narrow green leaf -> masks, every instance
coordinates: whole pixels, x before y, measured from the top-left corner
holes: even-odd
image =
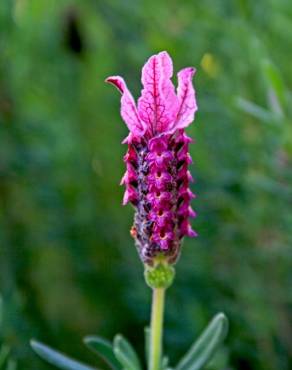
[[[238,108],[242,111],[249,114],[257,119],[258,119],[263,122],[269,123],[274,122],[275,118],[273,114],[268,110],[252,102],[241,97],[236,97],[234,101],[236,107]]]
[[[82,363],[78,362],[55,350],[41,343],[34,340],[31,340],[30,344],[31,344],[32,349],[43,359],[52,365],[64,370],[94,370],[94,368],[88,366]]]
[[[0,369],[2,369],[2,367],[7,359],[8,355],[9,355],[10,349],[8,346],[4,345],[1,347],[0,354]]]
[[[115,336],[113,346],[115,355],[125,370],[141,370],[141,367],[139,359],[135,351],[131,345],[122,335],[119,334]]]
[[[281,106],[282,105],[283,105],[285,101],[285,88],[283,79],[279,71],[275,65],[269,60],[268,59],[264,59],[261,63],[263,72],[269,86],[274,92]]]
[[[146,364],[149,365],[150,348],[150,335],[151,331],[149,327],[145,327],[144,329],[145,341],[145,350]]]
[[[169,360],[167,356],[163,356],[161,362],[161,369],[163,370],[167,370],[169,367],[168,368]]]
[[[213,355],[219,346],[225,338],[227,334],[228,328],[228,321],[226,317],[223,313],[218,313],[213,319],[198,339],[178,364],[174,370],[197,370],[201,369],[206,365]]]
[[[120,370],[122,369],[121,365],[117,359],[116,358],[114,353],[112,344],[108,341],[100,337],[96,336],[88,336],[84,338],[84,342],[88,348],[89,348],[96,353],[114,370]]]

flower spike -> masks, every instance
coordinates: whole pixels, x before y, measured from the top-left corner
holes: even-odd
[[[139,254],[143,262],[150,266],[154,265],[156,260],[162,257],[171,265],[176,262],[180,252],[181,242],[184,236],[196,237],[196,232],[192,230],[189,219],[197,216],[189,204],[195,195],[189,190],[189,185],[193,180],[188,168],[192,161],[188,149],[190,143],[192,139],[187,136],[184,130],[193,120],[197,107],[192,80],[195,72],[195,68],[185,68],[178,73],[178,82],[177,95],[171,79],[173,74],[172,60],[166,51],[150,57],[142,69],[142,93],[137,106],[123,79],[118,76],[109,77],[106,81],[116,86],[122,94],[121,103],[121,115],[130,130],[129,136],[123,141],[128,145],[128,150],[124,158],[127,170],[123,177],[121,183],[126,187],[123,204],[131,203],[136,210],[131,234],[135,240]]]

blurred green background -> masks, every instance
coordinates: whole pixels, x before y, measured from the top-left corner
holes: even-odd
[[[28,344],[30,338],[35,337],[80,359],[102,367],[82,344],[82,337],[87,334],[99,334],[110,339],[117,331],[127,335],[142,356],[143,350],[143,327],[148,323],[150,307],[150,291],[144,284],[141,265],[129,234],[133,213],[130,206],[123,208],[121,204],[123,189],[118,185],[125,168],[121,159],[127,148],[120,143],[128,132],[119,115],[119,93],[103,83],[106,76],[114,74],[123,75],[137,98],[140,90],[140,70],[146,59],[155,52],[167,50],[173,58],[176,71],[191,64],[197,68],[195,82],[199,107],[195,123],[187,131],[197,142],[190,148],[194,161],[192,172],[197,181],[192,187],[198,198],[192,203],[199,214],[193,225],[199,233],[199,238],[185,240],[182,256],[177,266],[177,278],[167,297],[165,347],[173,365],[216,312],[224,311],[230,319],[230,332],[226,344],[209,368],[215,370],[291,370],[292,339],[291,320],[292,164],[292,5],[291,0],[216,0],[210,1],[100,0],[1,0],[0,11],[0,289],[3,300],[3,322],[0,331],[0,342],[12,348],[11,356],[18,364],[18,369],[43,370],[51,368],[33,354]]]

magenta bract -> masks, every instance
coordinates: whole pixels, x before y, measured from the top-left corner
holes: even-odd
[[[121,115],[129,129],[130,133],[124,141],[128,146],[128,150],[124,158],[127,170],[121,181],[126,188],[122,204],[132,203],[136,210],[134,222],[131,233],[135,240],[142,262],[152,265],[155,257],[162,255],[171,263],[175,263],[180,251],[181,239],[185,236],[196,236],[189,222],[189,217],[195,217],[195,213],[190,206],[191,199],[195,197],[188,187],[193,178],[188,169],[191,159],[188,150],[189,143],[192,141],[183,130],[193,121],[197,107],[192,80],[195,73],[195,68],[185,68],[178,73],[178,85],[176,93],[171,79],[173,74],[172,61],[168,53],[164,51],[149,58],[142,70],[142,79],[143,89],[140,97],[137,106],[122,77],[116,76],[109,77],[106,81],[116,86],[122,94],[121,101]]]

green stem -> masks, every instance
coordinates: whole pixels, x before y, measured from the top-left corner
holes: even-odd
[[[165,288],[154,288],[153,291],[151,319],[150,344],[150,359],[149,364],[150,362],[149,370],[160,370],[161,368],[162,345],[163,325],[164,304],[165,294]]]

